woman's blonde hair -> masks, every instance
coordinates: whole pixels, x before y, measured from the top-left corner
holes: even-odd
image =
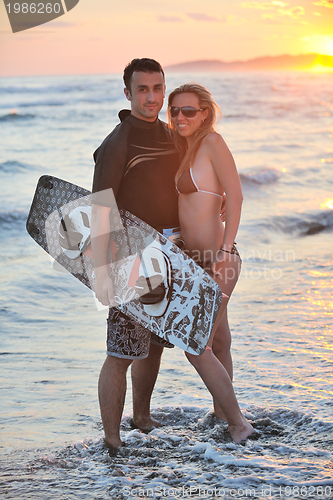
[[[206,88],[199,84],[189,83],[180,86],[170,93],[168,100],[168,118],[170,130],[176,147],[180,152],[183,157],[181,163],[180,167],[176,175],[176,180],[185,170],[189,169],[194,160],[202,139],[210,133],[215,131],[214,125],[217,119],[217,115],[221,116],[221,112],[217,104],[214,100],[210,92]],[[170,110],[174,97],[184,93],[191,93],[197,95],[199,102],[199,106],[201,109],[208,110],[208,115],[199,128],[193,135],[193,140],[190,147],[188,149],[186,139],[180,135],[174,127],[171,120]]]

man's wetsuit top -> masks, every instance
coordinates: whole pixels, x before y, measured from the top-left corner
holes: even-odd
[[[92,193],[112,188],[118,207],[126,209],[158,230],[179,226],[177,193],[175,187],[174,178],[179,166],[179,155],[174,146],[166,125],[158,119],[152,123],[136,118],[127,110],[122,110],[119,114],[121,122],[105,139],[98,149],[94,152],[95,168]]]

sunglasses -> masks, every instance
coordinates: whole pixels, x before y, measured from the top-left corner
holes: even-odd
[[[196,116],[197,112],[202,111],[204,110],[202,109],[197,109],[193,107],[189,106],[181,107],[170,106],[170,114],[172,118],[174,118],[178,116],[180,112],[181,111],[184,117],[188,118],[192,118]]]

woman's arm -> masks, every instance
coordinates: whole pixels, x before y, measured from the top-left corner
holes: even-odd
[[[204,139],[208,148],[208,154],[218,178],[226,195],[225,233],[222,248],[229,252],[235,240],[239,225],[243,198],[241,184],[235,163],[232,154],[220,134],[212,133]]]

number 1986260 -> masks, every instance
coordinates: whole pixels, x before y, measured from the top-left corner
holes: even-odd
[[[5,4],[8,10],[8,14],[12,12],[17,14],[21,13],[22,14],[26,14],[30,13],[32,14],[37,13],[43,14],[47,13],[49,14],[53,12],[57,14],[61,12],[61,7],[60,3],[53,3],[55,4],[47,3],[48,4],[40,3],[30,3],[32,4],[25,3],[21,3],[16,2],[12,4],[11,3]]]

